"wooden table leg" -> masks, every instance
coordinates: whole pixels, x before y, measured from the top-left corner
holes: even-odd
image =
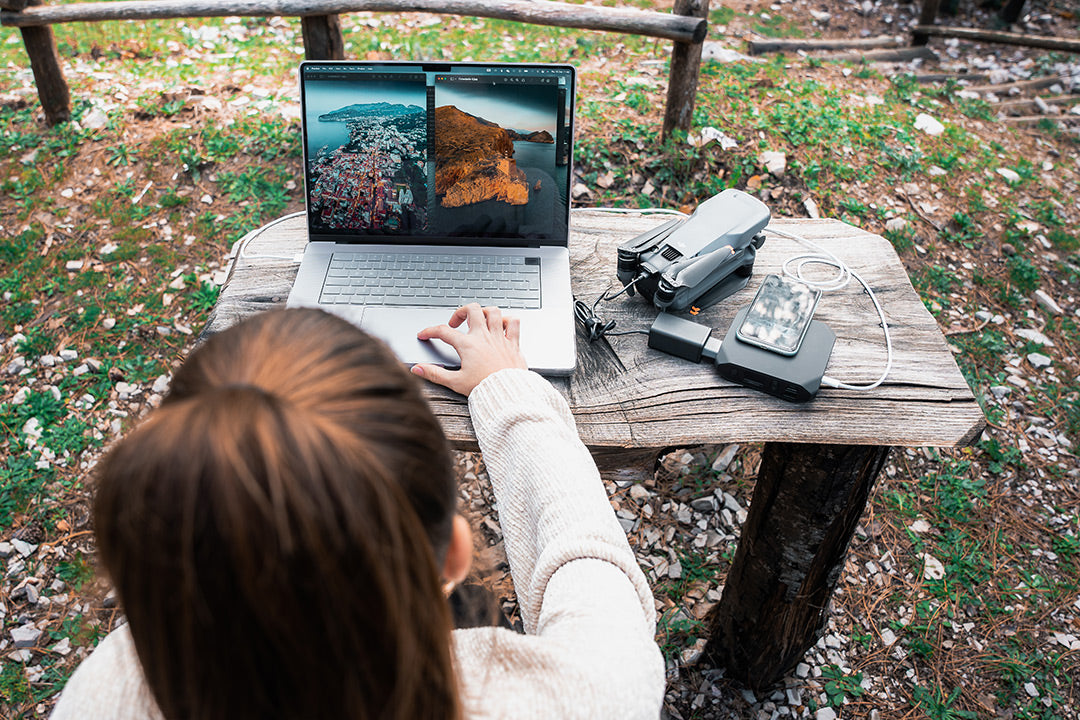
[[[761,466],[747,517],[721,599],[709,617],[711,631],[703,661],[725,668],[728,676],[741,681],[756,691],[768,687],[796,665],[821,636],[826,620],[828,603],[845,563],[849,541],[865,507],[870,490],[888,455],[889,447],[766,443]]]

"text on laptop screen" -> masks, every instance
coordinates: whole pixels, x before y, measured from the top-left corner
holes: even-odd
[[[574,74],[569,66],[516,66],[331,63],[304,63],[301,68],[306,184],[310,236],[314,238],[390,240],[394,238],[476,238],[565,243],[568,229]]]

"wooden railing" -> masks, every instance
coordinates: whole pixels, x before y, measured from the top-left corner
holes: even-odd
[[[60,23],[232,16],[275,16],[300,17],[306,58],[320,60],[346,59],[339,14],[358,11],[423,12],[503,19],[534,24],[644,35],[673,41],[663,133],[666,138],[673,129],[688,130],[691,122],[702,47],[706,32],[709,0],[675,0],[672,14],[626,8],[576,5],[550,0],[127,0],[58,5],[42,5],[40,0],[0,0],[0,25],[20,27],[47,123],[51,125],[70,119],[70,94],[60,64],[51,25]]]

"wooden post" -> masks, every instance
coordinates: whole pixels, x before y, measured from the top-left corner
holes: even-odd
[[[1008,0],[999,13],[1002,20],[1010,25],[1016,23],[1020,17],[1027,0]]]
[[[938,10],[939,0],[922,0],[922,4],[919,25],[930,25],[934,24]],[[913,34],[912,44],[916,46],[927,45],[929,36],[916,30]]]
[[[874,482],[888,455],[889,447],[766,443],[761,465],[748,514],[720,602],[710,615],[710,635],[703,658],[726,669],[726,673],[757,691],[768,687],[796,665],[818,640],[826,621],[828,604],[845,563],[849,541],[860,518]]]
[[[70,93],[60,65],[57,48],[52,28],[48,26],[41,27],[26,27],[20,29],[30,62],[47,125],[51,126],[70,120]],[[30,0],[28,5],[40,5],[42,0]]]
[[[662,130],[662,140],[666,140],[673,130],[689,131],[691,126],[700,70],[702,47],[707,31],[707,24],[703,24],[699,39],[696,35],[692,42],[674,41],[671,58],[667,97]],[[696,17],[708,20],[709,0],[675,0],[673,11],[675,15]]]
[[[302,17],[302,34],[305,51],[306,60],[341,60],[345,59],[343,35],[340,22],[339,15],[334,14],[328,15],[306,16]]]

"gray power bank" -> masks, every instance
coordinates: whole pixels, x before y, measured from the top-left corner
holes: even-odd
[[[784,356],[741,341],[736,337],[736,330],[742,323],[748,310],[748,306],[737,313],[716,355],[715,361],[718,372],[725,379],[791,402],[805,402],[813,398],[818,391],[836,339],[835,333],[823,322],[813,319],[795,356]]]

